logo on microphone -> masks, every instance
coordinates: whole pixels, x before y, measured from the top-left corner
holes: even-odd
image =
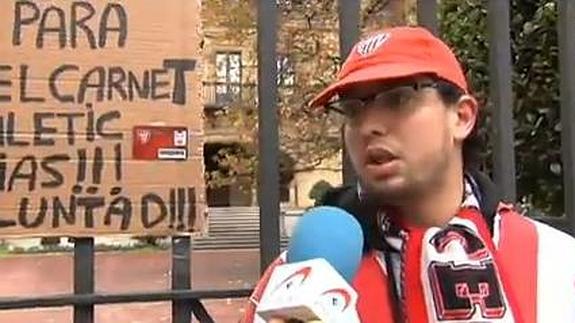
[[[308,278],[310,274],[312,269],[309,265],[298,270],[292,274],[290,275],[278,284],[274,290],[274,292],[281,288],[281,287],[285,287],[285,289],[290,289],[297,283],[298,286],[304,283]]]
[[[349,306],[351,302],[351,296],[347,290],[340,288],[336,288],[325,291],[320,296],[327,296],[330,302],[329,306],[337,308],[342,312],[346,310]]]

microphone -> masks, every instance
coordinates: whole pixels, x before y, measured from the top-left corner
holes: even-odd
[[[256,310],[257,314],[267,322],[273,318],[294,319],[306,322],[315,321],[334,323],[344,322],[349,323],[360,322],[356,308],[357,294],[350,285],[360,265],[364,241],[361,226],[354,217],[343,209],[329,206],[320,206],[305,212],[296,225],[289,243],[287,253],[287,263],[276,267],[273,272]]]

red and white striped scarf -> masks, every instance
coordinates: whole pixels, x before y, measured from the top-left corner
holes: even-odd
[[[475,195],[468,178],[465,185],[465,195],[459,211],[445,227],[417,228],[400,228],[391,221],[389,217],[383,216],[385,239],[393,251],[390,259],[393,266],[388,266],[394,273],[400,308],[404,321],[411,322],[521,322],[511,292],[507,292],[505,274],[501,272],[496,249],[489,229],[479,207],[479,197]]]

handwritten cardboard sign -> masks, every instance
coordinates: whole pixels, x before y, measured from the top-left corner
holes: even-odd
[[[8,0],[0,2],[0,236],[86,236],[118,233],[160,235],[195,232],[201,229],[205,204],[202,147],[202,108],[198,62],[200,58],[200,0],[81,1],[54,0],[48,1]],[[149,130],[152,146],[146,144],[136,147],[145,134]],[[162,137],[160,129],[172,130],[171,143]],[[146,149],[156,154],[156,158],[149,158]]]

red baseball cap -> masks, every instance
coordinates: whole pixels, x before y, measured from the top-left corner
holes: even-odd
[[[377,81],[407,77],[420,74],[430,74],[450,82],[456,85],[466,92],[469,92],[466,79],[460,64],[451,49],[441,40],[423,27],[407,27],[403,26],[384,29],[371,35],[355,44],[337,76],[336,81],[325,89],[310,102],[311,107],[323,106],[330,101],[332,97],[347,86],[354,84],[371,81]]]

